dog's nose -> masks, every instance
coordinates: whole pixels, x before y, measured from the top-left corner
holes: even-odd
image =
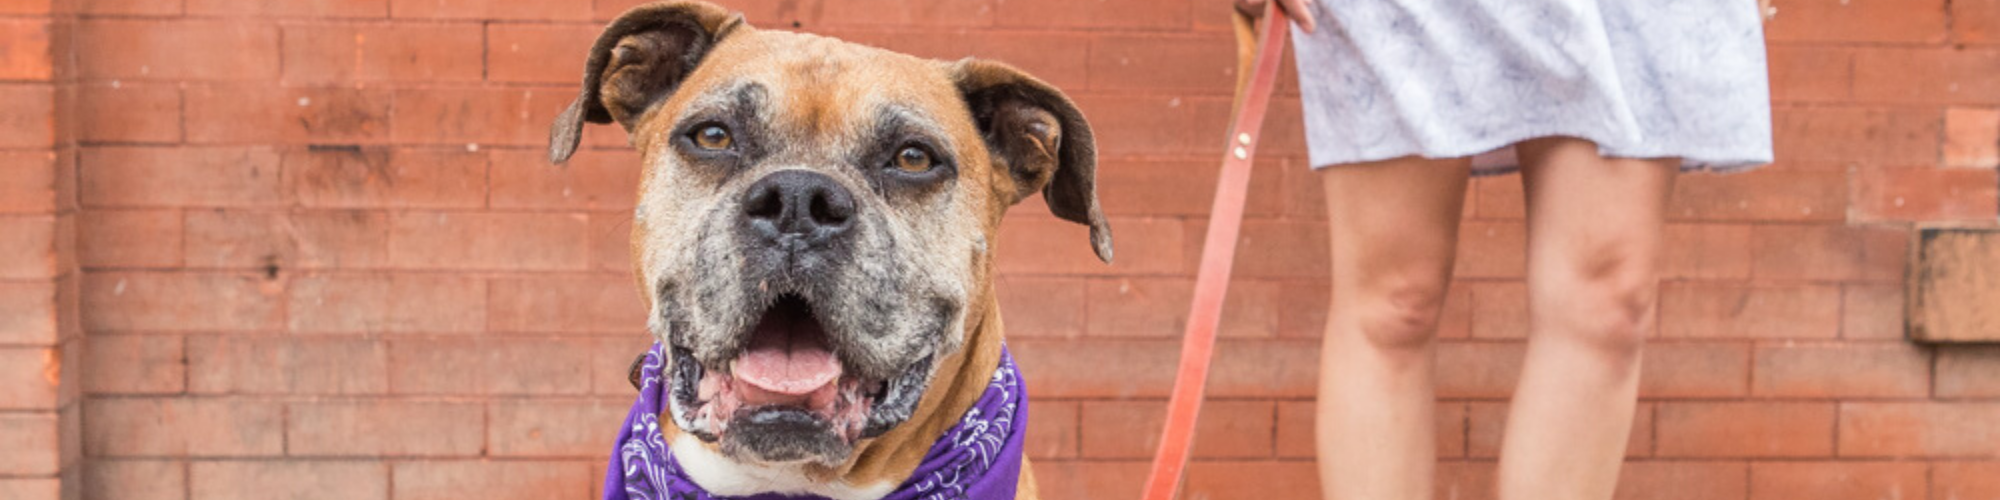
[[[809,246],[822,244],[846,233],[852,226],[856,208],[852,194],[831,177],[819,173],[802,170],[785,170],[770,174],[756,182],[745,192],[742,202],[744,221],[753,233],[766,238],[775,243],[797,242]]]

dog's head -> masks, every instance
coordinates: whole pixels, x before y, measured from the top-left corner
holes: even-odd
[[[575,151],[584,122],[620,124],[644,160],[632,236],[636,271],[651,307],[650,329],[673,353],[668,365],[671,421],[731,459],[754,463],[835,465],[848,460],[857,442],[882,434],[910,419],[941,360],[960,349],[989,294],[993,241],[1006,208],[1039,191],[1057,217],[1089,225],[1093,250],[1108,263],[1112,256],[1110,232],[1095,198],[1093,144],[1089,127],[1076,107],[1059,91],[1008,66],[980,60],[933,61],[807,34],[756,30],[722,8],[699,2],[662,2],[632,9],[610,24],[591,49],[580,97],[559,116],[551,131],[551,160],[562,163]]]

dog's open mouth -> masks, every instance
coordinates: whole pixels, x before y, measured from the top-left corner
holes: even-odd
[[[721,441],[726,451],[746,452],[766,461],[781,462],[814,458],[841,461],[856,440],[876,436],[909,418],[920,398],[932,360],[924,357],[889,380],[868,380],[851,373],[841,359],[830,334],[807,299],[786,293],[775,299],[749,331],[739,352],[720,370],[702,366],[692,351],[676,345],[673,350],[670,406],[675,420],[683,429],[708,442]]]

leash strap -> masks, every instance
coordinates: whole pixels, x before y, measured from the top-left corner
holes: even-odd
[[[1279,71],[1289,23],[1277,0],[1268,0],[1265,8],[1263,30],[1252,29],[1254,22],[1239,11],[1234,14],[1239,53],[1239,76],[1229,139],[1210,216],[1175,383],[1170,398],[1164,430],[1144,494],[1144,500],[1172,500],[1176,495],[1190,454],[1195,424],[1202,401],[1244,212],[1254,154]]]

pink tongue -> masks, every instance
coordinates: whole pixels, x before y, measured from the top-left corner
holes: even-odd
[[[765,391],[790,396],[806,395],[829,385],[842,374],[842,368],[829,348],[825,345],[824,336],[816,322],[809,318],[767,318],[757,329],[747,351],[731,364],[731,371],[736,378]]]

